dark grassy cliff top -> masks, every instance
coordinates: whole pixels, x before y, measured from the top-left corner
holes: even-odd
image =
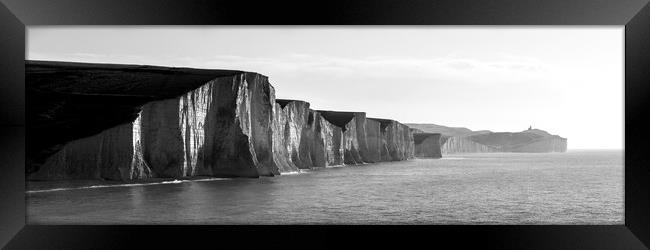
[[[360,115],[364,116],[365,118],[365,112],[358,112],[338,111],[320,110],[316,110],[317,112],[321,114],[321,116],[329,122],[341,128],[345,128],[346,124],[348,124],[355,116]]]
[[[307,103],[308,105],[308,102],[300,100],[284,99],[276,99],[275,102],[279,104],[283,108],[290,103],[294,102]]]
[[[241,74],[247,72],[234,70],[201,69],[138,65],[110,64],[44,61],[26,61],[26,83],[29,90],[36,91],[75,95],[112,95],[151,98],[167,98],[181,95],[204,84],[209,81],[216,78]]]
[[[389,124],[397,121],[390,119],[379,118],[369,117],[367,118],[373,120],[374,120],[379,122],[383,124]]]

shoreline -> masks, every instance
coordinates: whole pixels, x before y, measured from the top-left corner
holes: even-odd
[[[239,177],[224,177],[202,176],[189,176],[191,177],[173,178],[153,178],[128,181],[87,179],[69,180],[25,180],[25,193],[28,194],[63,191],[100,188],[119,187],[143,186],[169,184],[177,184],[189,182],[214,181],[223,180],[246,179]],[[624,152],[624,150],[618,149],[578,149],[574,150],[569,150],[564,153],[537,153],[503,152],[479,153],[461,153],[447,154],[440,158],[414,158],[406,161],[417,160],[461,160],[468,159],[464,156],[472,155],[477,156],[504,155],[535,154],[533,155],[550,154],[583,153],[612,152]],[[278,177],[285,176],[294,176],[320,170],[369,165],[384,163],[391,163],[395,161],[383,162],[354,164],[346,165],[348,164],[335,165],[326,167],[309,169],[301,169],[297,171],[283,173]],[[262,176],[258,178],[274,178]]]
[[[63,191],[100,188],[123,187],[144,186],[170,184],[176,184],[193,182],[216,181],[220,181],[240,179],[274,178],[263,176],[256,178],[226,177],[200,176],[189,176],[191,177],[175,178],[153,178],[130,181],[129,182],[114,180],[94,180],[90,179],[68,180],[26,180],[26,186],[25,193],[28,194]],[[291,176],[304,174],[313,170],[300,170],[300,171],[284,173],[278,176]]]
[[[27,194],[62,191],[99,188],[120,187],[143,186],[169,184],[176,184],[188,182],[210,181],[225,180],[229,180],[234,178],[221,178],[205,176],[200,177],[180,178],[153,178],[127,182],[122,181],[92,180],[50,180],[26,181],[26,188],[25,193]]]

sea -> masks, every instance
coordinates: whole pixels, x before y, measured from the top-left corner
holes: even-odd
[[[108,182],[28,182],[26,195],[28,224],[81,224],[92,225],[115,224],[385,224],[551,224],[556,225],[579,224],[624,225],[624,156],[621,150],[571,150],[565,153],[498,153],[445,155],[440,159],[422,159],[335,167],[304,171],[274,177],[248,178],[213,178],[186,180],[170,179],[128,184]]]

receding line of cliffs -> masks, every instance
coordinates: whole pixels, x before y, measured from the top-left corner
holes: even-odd
[[[32,180],[81,179],[128,180],[201,176],[228,177],[248,177],[273,176],[305,169],[378,162],[407,160],[415,156],[416,146],[409,127],[394,120],[370,118],[363,112],[346,112],[315,110],[305,101],[275,99],[275,90],[266,77],[257,73],[227,70],[209,70],[131,65],[103,64],[38,61],[26,61],[27,98],[31,100],[28,109],[27,163],[26,174]]]
[[[433,124],[408,124],[416,141],[416,156],[418,145],[417,138],[421,137],[427,134],[436,133],[440,134],[440,150],[442,155],[458,153],[475,153],[508,152],[543,153],[554,152],[566,152],[567,148],[567,139],[557,135],[553,135],[543,130],[530,128],[520,132],[493,132],[485,130],[479,131],[473,131],[466,128],[461,128],[449,127]]]

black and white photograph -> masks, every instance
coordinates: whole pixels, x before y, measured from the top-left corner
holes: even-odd
[[[33,26],[25,28],[26,163],[25,170],[26,223],[33,225],[325,225],[625,225],[624,180],[624,26],[144,26]]]

